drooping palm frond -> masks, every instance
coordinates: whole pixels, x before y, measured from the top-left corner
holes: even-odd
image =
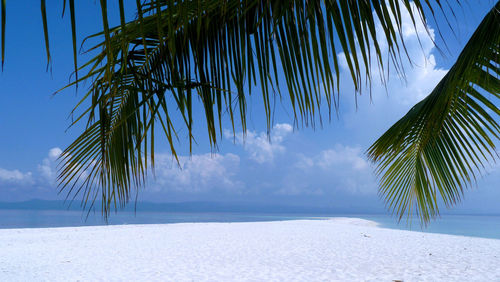
[[[367,152],[373,162],[377,163],[377,171],[380,175],[381,194],[385,199],[389,208],[399,215],[400,220],[406,213],[409,217],[415,211],[424,224],[439,214],[438,204],[443,201],[446,206],[453,205],[462,198],[464,190],[475,182],[477,174],[484,170],[486,163],[496,159],[495,143],[500,139],[499,110],[498,106],[500,96],[500,3],[499,1],[481,23],[459,56],[456,62],[430,95],[416,105],[373,144]]]
[[[154,132],[156,127],[161,128],[167,139],[173,155],[177,156],[174,144],[179,126],[187,128],[189,143],[193,141],[193,103],[199,103],[203,106],[210,144],[217,144],[218,134],[222,134],[222,114],[227,110],[233,130],[237,119],[246,131],[246,100],[255,85],[260,86],[268,130],[272,127],[272,99],[283,92],[279,86],[285,84],[295,119],[300,123],[314,126],[324,99],[330,112],[337,105],[340,80],[337,53],[344,52],[352,81],[358,93],[363,87],[363,81],[370,83],[372,54],[382,71],[390,66],[382,60],[383,55],[377,39],[383,38],[393,65],[398,72],[406,53],[402,33],[402,11],[409,12],[414,23],[426,20],[425,8],[439,9],[440,5],[426,1],[389,0],[355,1],[217,1],[147,1],[143,3],[137,0],[137,19],[126,23],[121,10],[121,24],[115,28],[108,27],[106,1],[101,1],[103,21],[103,32],[92,37],[103,40],[88,51],[98,52],[95,57],[80,67],[78,71],[86,73],[71,85],[88,80],[92,84],[79,105],[90,104],[76,120],[88,119],[87,130],[64,151],[59,179],[62,188],[72,195],[83,194],[85,203],[100,197],[106,215],[112,206],[123,205],[128,201],[132,190],[143,184],[149,163],[154,166]],[[381,24],[383,35],[377,34],[377,24]],[[184,124],[173,124],[180,117]]]

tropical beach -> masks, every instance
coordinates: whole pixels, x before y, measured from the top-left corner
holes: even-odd
[[[0,281],[454,281],[500,281],[500,202],[500,1],[365,0],[361,1],[314,0],[267,1],[215,0],[160,1],[156,0],[44,1],[1,1],[0,6],[0,49],[2,64],[0,110]]]
[[[374,222],[352,218],[334,218],[322,220],[298,220],[267,222],[221,223],[187,223],[152,225],[123,225],[117,226],[15,229],[0,230],[0,280],[5,281],[202,281],[498,281],[500,277],[500,240],[396,230],[380,228]]]

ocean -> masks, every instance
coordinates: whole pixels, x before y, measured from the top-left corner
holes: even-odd
[[[0,210],[0,229],[11,228],[33,228],[64,227],[129,224],[154,224],[200,222],[240,222],[273,221],[305,219],[321,220],[331,217],[356,217],[374,221],[378,223],[380,227],[386,228],[424,232],[478,237],[500,239],[500,216],[496,215],[444,215],[432,221],[426,226],[422,227],[417,218],[412,220],[412,224],[408,225],[405,221],[398,223],[395,218],[385,214],[270,214],[247,213],[211,212],[202,213],[198,212],[130,212],[124,211],[111,214],[107,222],[102,217],[100,213],[91,213],[87,216],[86,212],[70,210],[66,211],[58,210]]]
[[[410,226],[404,221],[398,223],[397,219],[388,215],[362,215],[361,218],[378,222],[380,227],[393,229],[408,230],[422,232],[437,233],[466,236],[500,239],[500,215],[444,215],[431,221],[427,226],[421,226],[418,218],[413,218]]]

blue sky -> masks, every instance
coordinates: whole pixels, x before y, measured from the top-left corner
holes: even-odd
[[[457,37],[451,35],[442,16],[438,18],[449,52],[437,35],[436,26],[430,26],[440,47],[444,49],[445,57],[441,56],[420,26],[417,32],[408,24],[404,30],[405,37],[410,54],[414,60],[413,68],[407,63],[405,82],[392,73],[386,89],[376,81],[372,86],[372,100],[366,92],[360,97],[356,108],[353,89],[342,67],[341,75],[345,82],[341,86],[341,104],[339,115],[315,130],[294,126],[287,102],[276,106],[275,126],[268,143],[258,87],[256,86],[249,103],[248,133],[246,139],[241,139],[241,132],[236,132],[235,140],[227,122],[218,151],[214,154],[210,149],[203,122],[196,124],[195,134],[198,143],[189,157],[186,137],[181,134],[179,142],[181,170],[172,159],[164,140],[159,140],[156,152],[156,175],[139,194],[139,200],[162,202],[191,201],[244,202],[249,203],[333,207],[364,211],[384,211],[384,204],[377,194],[377,184],[371,164],[367,162],[364,153],[371,143],[411,107],[429,93],[454,61],[463,46],[482,18],[493,5],[493,1],[470,1],[457,13],[458,20],[452,19]],[[54,92],[65,85],[73,68],[69,17],[60,18],[62,5],[48,6],[50,38],[53,60],[50,72],[46,72],[46,62],[39,6],[19,1],[8,2],[7,23],[6,59],[4,72],[0,76],[2,88],[0,111],[0,201],[18,201],[32,199],[64,199],[64,194],[58,195],[55,185],[56,159],[61,149],[68,145],[81,131],[80,125],[67,130],[70,123],[69,114],[83,92],[69,89],[53,97]],[[499,213],[500,190],[496,189],[500,180],[500,167],[495,165],[488,168],[488,174],[478,182],[478,188],[466,193],[465,200],[450,212]],[[100,7],[92,1],[78,1],[77,20],[79,39],[101,29]],[[111,16],[111,23],[118,23],[116,14]],[[111,1],[109,11],[114,11],[115,1]],[[423,48],[418,45],[417,34],[421,37]],[[132,4],[127,13],[131,16],[134,12]],[[83,54],[78,61],[86,60]]]

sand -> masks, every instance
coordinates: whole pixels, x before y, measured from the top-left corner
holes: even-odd
[[[100,281],[305,281],[500,281],[500,240],[395,230],[380,228],[373,222],[359,219],[340,218],[327,220],[302,220],[267,222],[225,223],[187,223],[173,224],[24,229],[0,229],[0,281]]]

